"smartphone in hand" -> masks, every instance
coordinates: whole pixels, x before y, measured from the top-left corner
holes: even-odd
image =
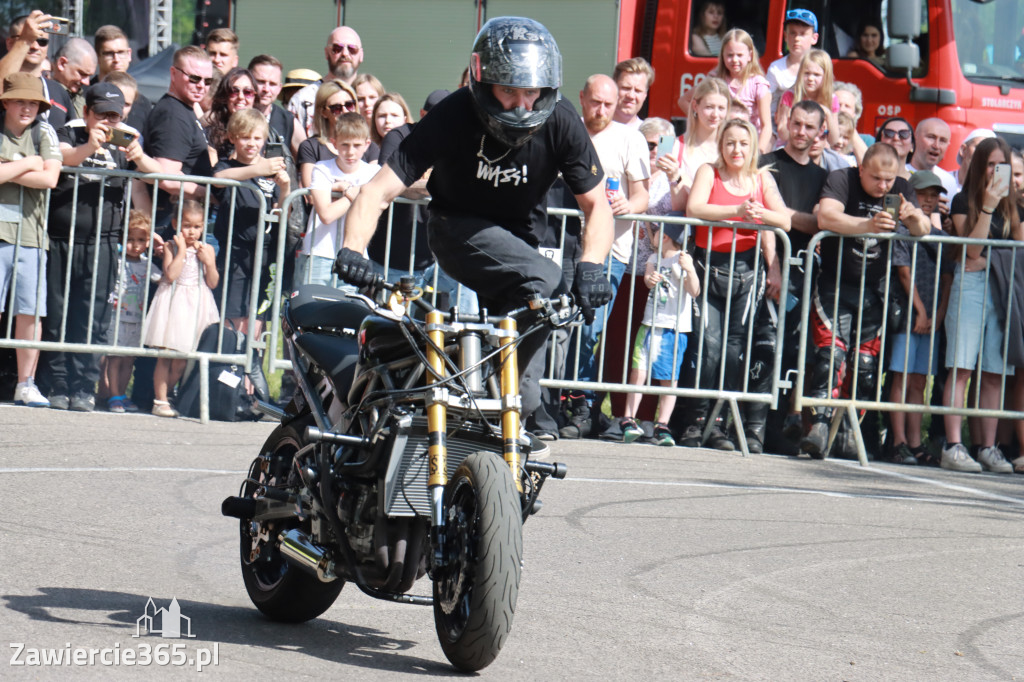
[[[994,168],[994,173],[993,177],[998,181],[1001,182],[1005,189],[1000,196],[1004,197],[1008,195],[1011,181],[1011,168],[1010,164],[1001,163],[1003,164],[996,164]]]
[[[56,35],[68,35],[70,32],[70,19],[61,17],[50,17],[45,26],[40,27],[44,32]]]
[[[272,158],[282,158],[284,155],[283,142],[266,142],[264,149],[264,157],[269,159]]]
[[[659,136],[658,145],[656,151],[656,159],[671,154],[673,150],[675,141],[675,136],[670,134],[664,134]]]
[[[889,213],[892,218],[897,221],[899,220],[899,211],[901,203],[901,197],[897,194],[890,194],[885,195],[883,198],[883,210],[888,213]]]

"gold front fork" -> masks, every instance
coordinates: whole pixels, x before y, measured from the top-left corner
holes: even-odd
[[[429,476],[428,487],[437,491],[443,489],[447,482],[446,455],[446,404],[441,397],[448,392],[443,387],[431,391],[427,407]],[[426,347],[426,356],[432,372],[427,373],[427,385],[436,383],[438,379],[434,377],[445,375],[443,358],[433,347],[444,348],[444,331],[439,328],[444,322],[442,313],[435,311],[427,312],[426,319],[428,330],[432,325],[436,328],[427,332],[434,345]]]
[[[517,327],[515,319],[509,317],[500,321],[500,329],[510,333],[500,339],[502,422],[503,448],[504,458],[509,467],[518,492],[523,492],[520,476],[520,446],[519,442],[520,428],[520,402],[517,352],[515,343]]]

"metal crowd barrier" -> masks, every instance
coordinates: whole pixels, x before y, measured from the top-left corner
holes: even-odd
[[[249,368],[254,350],[261,345],[252,333],[248,333],[244,353],[226,352],[223,343],[225,320],[223,312],[229,286],[226,276],[231,266],[231,252],[227,252],[222,275],[222,291],[218,304],[219,326],[217,352],[184,352],[144,347],[144,332],[137,347],[118,345],[118,332],[121,316],[120,304],[114,308],[110,325],[110,342],[99,342],[92,334],[96,321],[94,304],[98,277],[99,248],[102,238],[98,220],[92,244],[94,249],[87,337],[84,342],[67,341],[68,302],[71,284],[71,267],[65,274],[59,339],[55,341],[16,340],[12,334],[14,314],[13,306],[6,306],[9,311],[5,333],[0,339],[0,348],[30,348],[46,351],[193,360],[198,362],[200,381],[200,421],[207,424],[209,418],[209,362],[244,363]],[[194,183],[207,188],[203,194],[204,225],[203,238],[206,238],[212,207],[211,187],[230,188],[230,199],[220,210],[229,210],[228,247],[234,235],[235,196],[239,188],[253,188],[241,182],[204,177],[163,174],[150,174],[94,168],[64,167],[60,173],[73,177],[71,231],[68,241],[68,263],[72,260],[75,249],[84,247],[75,243],[75,231],[79,210],[78,195],[83,182],[99,182],[99,201],[101,208],[110,178],[128,178],[124,199],[123,222],[119,242],[118,274],[125,267],[128,219],[132,204],[131,180],[139,180],[153,185],[153,201],[149,210],[152,224],[146,278],[149,283],[152,271],[155,242],[153,236],[159,228],[157,200],[161,184]],[[277,223],[276,216],[268,215],[263,194],[255,191],[260,205],[254,259],[254,273],[261,272],[264,239],[267,223]],[[254,330],[257,316],[260,276],[255,274],[249,296],[249,329]],[[44,274],[41,257],[37,280],[37,301],[41,293]],[[149,286],[144,290],[144,314],[149,310]],[[13,278],[8,300],[14,302],[17,280]],[[34,323],[39,324],[41,317],[37,302]],[[23,224],[19,222],[17,242],[21,242]],[[182,203],[176,205],[180,225]],[[47,216],[51,192],[47,192]],[[118,286],[119,277],[115,275],[114,288]],[[48,316],[58,312],[49,310]],[[16,245],[15,258],[20,247]]]
[[[1017,420],[1024,419],[1024,411],[1006,409],[1008,360],[1011,326],[1015,324],[1013,306],[1006,306],[1003,324],[999,405],[1001,409],[980,408],[981,390],[975,391],[972,408],[970,395],[965,395],[964,407],[907,404],[908,382],[904,381],[899,403],[883,395],[883,374],[889,371],[890,335],[911,333],[913,299],[921,244],[934,244],[938,252],[930,318],[933,322],[928,336],[929,350],[927,382],[933,388],[946,363],[946,358],[936,356],[938,336],[947,334],[946,324],[939,330],[934,323],[940,302],[943,259],[962,270],[966,261],[966,248],[960,248],[960,255],[953,255],[958,247],[977,245],[986,247],[986,257],[993,248],[1012,252],[1007,280],[1012,283],[1019,269],[1024,275],[1024,259],[1018,266],[1017,259],[1024,257],[1024,244],[1010,240],[972,239],[938,235],[918,237],[899,234],[870,234],[866,238],[881,243],[886,272],[882,282],[868,282],[866,262],[862,261],[860,275],[855,282],[841,279],[844,240],[864,237],[844,236],[822,231],[812,238],[804,259],[806,277],[803,290],[801,316],[805,323],[800,330],[797,387],[803,389],[794,391],[794,409],[799,411],[804,407],[822,407],[832,410],[827,448],[831,447],[843,418],[847,419],[854,437],[859,461],[864,467],[869,462],[857,412],[864,410],[942,415],[953,414],[965,417],[988,417]],[[847,339],[846,374],[850,375],[849,395],[834,395],[843,388],[836,385],[835,353],[837,344],[834,336],[829,346],[830,362],[826,398],[807,395],[807,378],[813,370],[808,335],[811,329],[811,308],[815,282],[814,272],[821,271],[815,251],[824,240],[840,240],[840,246],[834,281],[829,282],[837,291],[855,289],[858,301],[855,339]],[[882,300],[878,363],[875,385],[869,395],[864,395],[858,384],[861,358],[856,351],[861,345],[866,306],[865,297],[871,288]],[[899,242],[911,242],[910,291],[901,297],[906,299],[905,321],[894,331],[889,324],[894,288],[902,286],[895,275],[892,256],[894,245]],[[981,366],[987,310],[983,310],[980,349],[975,370],[949,368],[946,380],[955,382],[959,373],[968,372],[976,378]],[[963,289],[958,297],[950,296],[945,321],[955,306],[959,322],[964,311]],[[988,256],[984,270],[986,295],[991,285],[992,259]],[[824,311],[835,321],[839,308],[839,293],[832,309]],[[909,347],[907,343],[903,356],[904,371],[908,368]],[[959,335],[954,332],[954,359],[957,355]],[[938,363],[938,372],[931,371]],[[819,273],[819,277],[833,276]]]

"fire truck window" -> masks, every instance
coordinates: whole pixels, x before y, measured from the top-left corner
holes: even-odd
[[[966,0],[953,0],[953,12],[956,49],[963,74],[969,78],[991,78],[1001,80],[1024,80],[1024,9],[1020,3],[998,3],[980,4]]]
[[[728,30],[735,28],[743,29],[749,33],[759,54],[764,54],[769,3],[759,0],[694,0],[691,5],[689,52],[694,56],[718,57],[721,47],[721,39]]]

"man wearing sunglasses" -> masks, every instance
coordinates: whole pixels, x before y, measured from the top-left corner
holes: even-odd
[[[199,46],[186,46],[175,53],[170,71],[170,85],[168,93],[156,103],[147,120],[143,136],[146,153],[159,163],[163,173],[189,175],[212,176],[212,170],[205,136],[193,108],[208,92],[212,79],[212,63],[209,55]],[[169,195],[179,195],[185,198],[203,198],[204,188],[193,183],[180,183],[164,182],[160,184],[157,200],[158,208],[156,228],[164,226],[170,221],[172,207]]]
[[[358,69],[364,58],[364,53],[360,37],[355,30],[347,26],[341,26],[334,29],[328,36],[325,53],[328,64],[330,77],[351,85],[358,75]],[[299,123],[306,132],[307,137],[313,135],[312,124],[314,117],[313,109],[316,93],[323,80],[319,80],[302,88],[293,95],[288,105],[288,109],[293,112]]]
[[[40,111],[38,119],[51,124],[55,130],[63,126],[67,119],[66,113],[72,109],[71,99],[66,90],[53,80],[43,77],[43,66],[46,60],[49,41],[49,34],[43,31],[50,17],[37,9],[28,15],[16,18],[11,24],[7,41],[8,54],[0,60],[0,80],[20,71],[42,78],[44,96],[49,101],[51,106]]]

